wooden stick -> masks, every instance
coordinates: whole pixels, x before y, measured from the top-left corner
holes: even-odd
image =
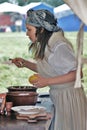
[[[83,52],[83,31],[84,33],[83,29],[84,25],[83,22],[80,27],[80,29],[77,36],[77,67],[76,80],[74,87],[76,88],[81,87],[81,71],[82,65],[82,61],[81,58],[82,60],[81,56]]]

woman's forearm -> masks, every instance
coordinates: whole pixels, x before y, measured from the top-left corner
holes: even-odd
[[[73,72],[70,72],[67,74],[59,76],[53,78],[53,77],[48,79],[48,84],[50,85],[54,84],[52,85],[57,84],[61,84],[75,81],[76,79],[76,71],[71,71]]]
[[[37,72],[37,64],[34,62],[26,60],[24,60],[23,67],[25,67],[35,72]]]

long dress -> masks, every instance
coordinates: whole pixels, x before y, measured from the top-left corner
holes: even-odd
[[[50,94],[51,99],[54,105],[54,109],[53,110],[54,114],[49,130],[87,130],[86,121],[87,115],[86,110],[87,112],[87,104],[86,97],[84,91],[84,90],[82,87],[78,88],[74,88],[74,86],[75,82],[69,82],[69,83],[53,85],[49,86],[50,88],[49,92]],[[48,47],[47,45],[45,52],[45,56],[43,60],[38,60],[37,65],[38,71],[42,76],[47,77],[52,77],[60,75],[62,75],[71,71],[76,70],[77,66],[76,60],[73,52],[66,42],[68,42],[62,35],[60,32],[55,32],[51,37],[48,44],[50,45]]]

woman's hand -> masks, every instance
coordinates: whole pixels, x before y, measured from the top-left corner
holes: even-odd
[[[36,62],[35,62],[31,60],[26,60],[22,58],[18,57],[13,59],[8,59],[13,63],[19,68],[21,68],[25,67],[35,72],[37,72],[37,66]]]
[[[34,87],[38,88],[42,88],[48,86],[48,78],[45,78],[38,74],[34,74],[38,77],[36,82],[32,84],[34,85]]]
[[[24,67],[24,62],[26,61],[22,58],[16,58],[12,59],[8,59],[12,61],[11,62],[15,64],[16,66],[20,68]]]

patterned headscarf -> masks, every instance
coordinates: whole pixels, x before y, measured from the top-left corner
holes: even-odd
[[[29,24],[36,27],[42,27],[49,31],[56,32],[60,30],[60,29],[57,25],[57,21],[53,14],[47,10],[42,9],[40,10],[33,10],[31,9],[27,11],[26,25],[27,24]]]

